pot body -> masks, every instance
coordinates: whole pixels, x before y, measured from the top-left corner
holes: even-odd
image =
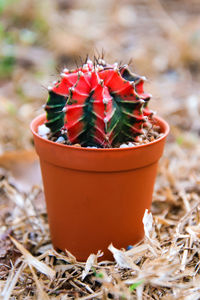
[[[110,243],[119,248],[125,248],[140,241],[144,235],[143,225],[142,221],[145,209],[150,209],[154,184],[156,175],[158,161],[162,154],[166,137],[169,131],[168,124],[156,116],[155,122],[160,125],[163,135],[160,139],[148,144],[130,148],[108,149],[93,149],[62,145],[41,138],[37,133],[37,127],[45,122],[45,115],[42,115],[33,120],[31,127],[33,133],[36,150],[40,158],[40,162],[51,235],[52,241],[55,248],[63,250],[68,249],[78,260],[85,261],[90,254],[102,250],[104,253],[103,259],[111,259],[112,255],[107,249]]]

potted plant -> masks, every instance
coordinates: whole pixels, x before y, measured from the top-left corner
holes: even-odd
[[[103,250],[105,259],[111,259],[111,254],[107,248],[111,242],[118,248],[125,248],[129,245],[139,242],[144,236],[142,220],[145,210],[150,208],[158,161],[162,154],[166,137],[169,131],[169,125],[159,117],[154,116],[147,106],[152,95],[143,92],[143,84],[146,78],[133,74],[126,65],[119,67],[117,63],[109,66],[102,58],[93,62],[89,60],[81,67],[71,71],[64,69],[60,79],[49,90],[49,96],[45,107],[46,113],[34,119],[31,124],[36,150],[39,155],[51,235],[53,244],[56,249],[68,250],[80,260],[85,260],[91,252],[95,253],[99,250]]]

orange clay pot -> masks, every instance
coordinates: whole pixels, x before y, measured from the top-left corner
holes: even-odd
[[[49,222],[52,241],[55,248],[63,250],[67,249],[79,260],[84,261],[92,253],[97,253],[98,249],[104,252],[103,259],[112,259],[112,255],[107,248],[111,242],[117,248],[125,248],[140,241],[144,235],[143,225],[142,221],[145,210],[151,207],[153,189],[156,175],[158,161],[162,155],[166,137],[169,131],[169,126],[165,121],[158,117],[154,117],[155,122],[160,126],[164,135],[155,141],[148,144],[129,148],[97,149],[82,148],[60,144],[41,138],[37,133],[37,127],[45,122],[45,115],[41,115],[33,120],[31,124],[31,129],[34,136],[35,147],[40,159]]]

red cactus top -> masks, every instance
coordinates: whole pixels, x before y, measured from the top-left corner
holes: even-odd
[[[49,97],[45,109],[47,113],[47,120],[46,125],[50,128],[52,133],[56,133],[65,128],[66,136],[70,143],[79,143],[83,146],[89,146],[93,145],[101,147],[113,147],[121,143],[136,140],[137,136],[143,133],[143,128],[146,124],[152,112],[147,108],[147,104],[152,95],[144,93],[143,88],[143,84],[146,78],[137,75],[130,72],[127,65],[119,67],[118,64],[108,65],[104,60],[100,59],[94,64],[90,59],[81,67],[71,71],[64,69],[60,80],[51,88],[49,88]]]

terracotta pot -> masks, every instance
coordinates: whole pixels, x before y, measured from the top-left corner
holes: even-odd
[[[162,119],[155,116],[155,121],[161,128],[164,135],[155,141],[148,144],[129,148],[101,149],[93,149],[62,145],[42,138],[37,133],[37,127],[45,122],[45,115],[41,115],[33,120],[31,124],[31,129],[34,136],[35,147],[40,159],[48,215],[51,235],[53,244],[56,249],[69,250],[80,261],[86,260],[90,253],[97,253],[98,249],[104,252],[103,259],[111,259],[112,255],[107,249],[111,241],[116,248],[125,248],[140,241],[144,235],[142,219],[144,214],[145,209],[150,209],[152,200],[152,195],[156,174],[158,161],[163,152],[166,137],[169,131],[169,125]]]

